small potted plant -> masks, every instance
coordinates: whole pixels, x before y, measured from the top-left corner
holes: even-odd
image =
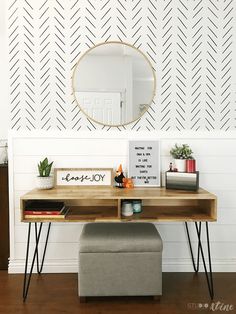
[[[185,172],[186,170],[186,160],[194,160],[192,156],[193,152],[189,146],[188,144],[184,144],[180,145],[176,144],[175,145],[170,151],[171,156],[174,158],[175,168],[180,172]],[[190,172],[195,172],[193,171],[192,171]]]
[[[49,163],[48,160],[48,158],[43,159],[45,160],[39,162],[38,167],[39,175],[37,178],[37,188],[40,189],[49,189],[53,188],[53,177],[51,176],[50,175],[52,167],[53,162]]]

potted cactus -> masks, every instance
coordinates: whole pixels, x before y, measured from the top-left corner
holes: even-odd
[[[184,144],[180,145],[176,144],[175,145],[170,151],[171,156],[174,158],[174,162],[175,166],[179,172],[185,172],[186,170],[186,160],[193,160],[192,153],[193,155],[193,152],[189,146],[188,144]]]
[[[45,160],[39,162],[38,167],[39,175],[37,178],[37,188],[40,189],[49,189],[53,188],[53,177],[51,176],[50,175],[52,167],[53,162],[49,163],[48,160],[48,158],[43,159]]]

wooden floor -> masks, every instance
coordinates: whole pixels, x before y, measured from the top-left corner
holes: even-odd
[[[9,275],[4,271],[0,271],[0,314],[7,314],[13,313],[18,314],[24,313],[29,314],[58,314],[62,313],[97,314],[121,314],[125,313],[134,314],[160,314],[164,313],[177,314],[193,313],[191,314],[207,313],[212,305],[208,292],[205,278],[205,274],[201,273],[197,275],[190,273],[163,273],[163,295],[160,301],[156,301],[149,297],[101,298],[89,298],[87,303],[80,305],[77,293],[77,274],[44,274],[40,276],[33,275],[27,301],[23,304],[22,297],[22,293],[23,275]],[[233,305],[234,310],[228,311],[230,313],[236,313],[236,273],[214,273],[215,291],[215,298],[213,302],[218,302]],[[227,311],[218,311],[214,313],[223,313]]]

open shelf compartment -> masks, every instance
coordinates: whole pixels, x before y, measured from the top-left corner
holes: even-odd
[[[121,220],[124,221],[180,221],[216,221],[216,205],[214,199],[210,199],[206,200],[168,200],[168,203],[164,200],[142,200],[142,213],[136,213],[129,217],[125,217],[121,215]]]
[[[68,209],[68,211],[65,218],[54,217],[46,218],[41,218],[40,215],[33,218],[25,218],[24,215],[25,201],[23,201],[22,206],[22,221],[26,222],[27,221],[44,221],[42,222],[51,221],[65,222],[72,221],[95,221],[118,220],[118,200],[105,199],[93,200],[95,199],[87,200],[78,200],[72,199],[74,200],[64,200],[65,205]],[[55,200],[49,200],[53,202]]]

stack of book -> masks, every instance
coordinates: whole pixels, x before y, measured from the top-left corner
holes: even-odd
[[[69,208],[65,206],[64,202],[56,201],[50,201],[35,200],[31,201],[27,201],[25,205],[24,214],[24,218],[56,218],[54,219],[61,218],[59,219],[65,218],[68,212]]]

